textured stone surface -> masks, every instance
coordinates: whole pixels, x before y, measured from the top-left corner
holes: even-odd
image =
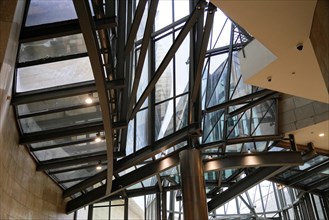
[[[25,146],[18,145],[19,136],[17,128],[13,109],[10,105],[10,99],[14,69],[15,60],[19,31],[19,24],[13,16],[15,8],[17,1],[7,1],[0,0],[0,32],[1,39],[0,50],[1,58],[0,62],[1,66],[0,77],[0,169],[0,219],[73,219],[73,216],[64,214],[65,208],[65,203],[62,198],[62,190],[47,176],[42,172],[36,172],[36,165]],[[18,1],[20,3],[24,3],[24,1]],[[10,32],[7,27],[11,27]],[[21,15],[24,13],[17,13]]]
[[[329,34],[329,12],[328,14],[329,8],[329,0],[318,0],[317,3],[314,14],[313,19],[310,36],[310,39],[320,68],[325,82],[329,92]]]
[[[279,105],[279,133],[286,133],[312,125],[325,121],[329,119],[329,104],[319,102],[305,99],[304,98],[296,97],[290,95],[282,94],[280,98]]]

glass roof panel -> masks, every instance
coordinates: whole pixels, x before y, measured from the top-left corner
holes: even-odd
[[[76,35],[71,35],[60,37],[43,40],[24,43],[21,44],[19,54],[19,63],[30,61],[39,60],[45,60],[54,57],[58,57],[76,54],[83,53],[87,52],[85,43],[82,34],[74,34]]]
[[[318,174],[314,174],[316,175],[311,176],[311,178],[306,179],[300,182],[300,184],[306,185],[312,183],[313,183],[321,179],[321,177],[322,179],[324,175]]]
[[[66,144],[68,145],[73,142],[78,141],[84,141],[89,142],[90,140],[95,138],[97,134],[96,132],[91,132],[93,133],[77,135],[66,137],[54,139],[52,140],[39,142],[30,144],[32,148],[39,148],[47,146],[51,146],[61,144]]]
[[[77,17],[72,0],[31,0],[29,7],[25,25],[27,26],[31,26],[49,23],[57,22],[67,20],[76,19]]]
[[[90,169],[81,170],[77,170],[63,173],[55,174],[54,175],[59,181],[63,181],[77,178],[84,177],[89,177],[94,175],[98,173],[99,171],[94,168],[90,168]]]
[[[99,106],[90,106],[92,107],[81,108],[79,109],[60,112],[32,117],[20,119],[21,126],[23,130],[23,133],[28,133],[32,132],[50,130],[50,129],[63,128],[70,126],[79,125],[84,124],[90,122],[102,121],[102,117]]]
[[[316,165],[322,162],[329,160],[329,158],[325,156],[317,155],[319,156],[317,156],[306,162],[301,166],[298,167],[299,170],[304,170]]]
[[[322,190],[328,190],[329,188],[329,182],[323,185],[318,187],[317,189]]]
[[[64,85],[86,81],[92,80],[94,79],[89,60],[89,57],[82,57],[84,58],[74,59],[64,61],[45,64],[20,68],[17,69],[17,77],[16,92],[23,92],[47,88]]]
[[[93,93],[67,97],[36,102],[25,104],[18,105],[17,108],[18,114],[19,116],[26,115],[34,113],[46,113],[49,111],[72,107],[77,106],[84,106],[82,105],[88,106],[86,103],[86,99],[91,97],[93,102],[94,103],[98,103],[99,99],[98,100],[98,95],[95,91]]]
[[[141,183],[140,181],[139,183],[138,183],[127,188],[127,190],[129,190],[143,188],[142,184]]]
[[[157,181],[156,177],[154,176],[151,177],[143,181],[142,182],[144,187],[146,187],[153,186]]]
[[[61,184],[65,189],[66,187],[66,189],[71,187],[79,183],[80,182],[82,181],[74,181],[72,182],[63,183]]]
[[[93,142],[79,144],[65,147],[62,147],[51,149],[39,151],[35,151],[34,153],[35,155],[40,161],[66,157],[79,155],[82,154],[86,154],[95,153],[99,152],[106,151],[106,144],[104,141],[99,143]]]

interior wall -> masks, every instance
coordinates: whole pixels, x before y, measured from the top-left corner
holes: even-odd
[[[25,1],[15,0],[9,1],[0,1],[0,64],[1,68],[0,73],[0,219],[73,219],[73,216],[64,214],[65,208],[65,204],[62,198],[62,190],[48,177],[42,172],[36,172],[36,164],[27,151],[26,147],[18,144],[19,137],[14,114],[13,109],[10,105],[13,78],[18,40],[24,8]]]

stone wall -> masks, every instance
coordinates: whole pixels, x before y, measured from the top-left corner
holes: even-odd
[[[323,103],[302,98],[284,94],[282,94],[279,101],[279,133],[285,133],[306,127],[312,125],[325,121],[329,120],[329,104]]]
[[[313,19],[310,36],[311,42],[318,62],[325,82],[327,87],[327,91],[329,91],[329,34],[329,12],[328,14],[329,8],[329,0],[318,0],[317,3],[314,14]]]
[[[18,145],[19,135],[13,109],[10,105],[11,94],[14,69],[20,27],[23,14],[25,1],[17,0],[6,1],[0,0],[0,102],[0,198],[0,219],[73,219],[73,216],[64,214],[65,210],[65,203],[62,198],[62,191],[47,175],[42,172],[36,172],[36,165],[25,146]]]

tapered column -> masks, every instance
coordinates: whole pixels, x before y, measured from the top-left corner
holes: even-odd
[[[183,202],[184,218],[185,220],[200,219],[208,219],[208,213],[206,197],[205,186],[203,171],[203,165],[201,159],[201,154],[199,150],[195,149],[188,149],[180,152],[180,161],[181,179]]]

